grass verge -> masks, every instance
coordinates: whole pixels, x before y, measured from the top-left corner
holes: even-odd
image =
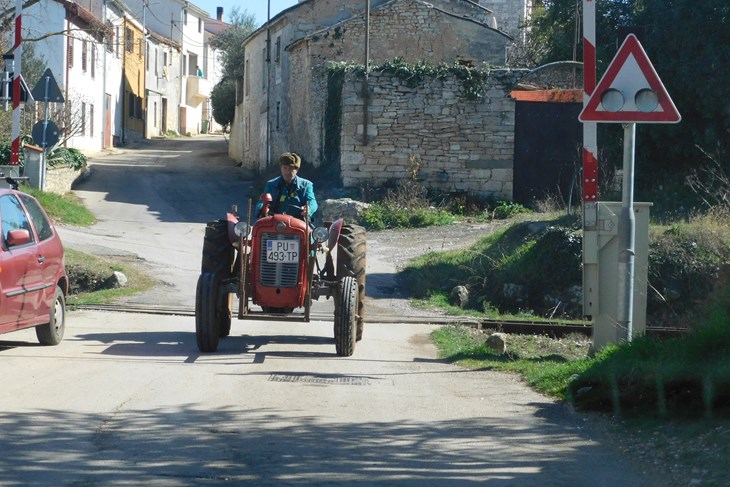
[[[76,196],[72,193],[68,193],[64,195],[60,195],[50,192],[46,192],[26,186],[23,186],[22,190],[36,198],[54,223],[81,226],[86,227],[94,224],[96,220],[92,213],[81,204]]]
[[[104,258],[87,254],[71,249],[65,249],[66,267],[71,288],[67,301],[69,307],[92,304],[106,304],[111,303],[118,299],[136,294],[152,288],[155,284],[154,279],[135,268],[132,261],[125,263],[122,257]],[[127,284],[122,287],[111,287],[114,271],[122,272],[127,277]]]
[[[534,389],[557,399],[565,399],[566,384],[571,377],[584,371],[597,359],[588,357],[591,342],[583,336],[573,335],[560,339],[554,339],[543,336],[521,335],[509,335],[506,354],[500,355],[495,354],[484,344],[487,334],[469,327],[454,325],[450,325],[434,331],[432,337],[440,352],[441,357],[466,368],[494,370],[517,373]]]

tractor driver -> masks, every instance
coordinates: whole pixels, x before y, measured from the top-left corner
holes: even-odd
[[[286,214],[297,217],[309,222],[318,207],[314,194],[312,182],[297,175],[301,165],[301,159],[299,155],[293,152],[286,152],[281,155],[279,160],[280,164],[281,176],[275,178],[268,181],[265,186],[264,193],[269,193],[272,197],[270,212],[276,214]],[[263,207],[263,202],[259,200],[254,213],[257,217],[261,217],[261,211]],[[309,215],[305,214],[305,205],[308,205]]]

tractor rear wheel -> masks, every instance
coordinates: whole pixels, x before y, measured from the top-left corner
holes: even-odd
[[[225,293],[219,300],[218,314],[220,318],[219,336],[222,338],[229,336],[231,327],[232,317],[233,295],[232,293]]]
[[[201,273],[221,273],[221,276],[227,276],[231,274],[234,256],[234,249],[228,237],[228,221],[220,219],[206,223],[202,255]]]
[[[205,353],[216,352],[218,345],[220,336],[221,318],[220,314],[219,295],[220,278],[216,273],[206,273],[201,274],[198,280],[196,291],[195,319],[197,344],[200,351]]]
[[[354,352],[356,343],[357,325],[357,317],[356,313],[358,302],[358,288],[357,281],[352,277],[348,276],[341,279],[338,283],[335,300],[334,335],[337,356],[351,356]]]
[[[348,276],[352,277],[356,280],[358,289],[357,328],[357,341],[361,340],[363,332],[365,311],[364,307],[365,297],[366,275],[366,249],[367,245],[365,228],[357,225],[343,225],[338,241],[337,260],[337,267],[336,274],[338,279]]]

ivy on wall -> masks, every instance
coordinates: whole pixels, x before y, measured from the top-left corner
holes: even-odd
[[[379,65],[371,67],[370,72],[378,72],[398,78],[411,88],[415,88],[423,84],[425,78],[445,79],[449,76],[453,76],[460,81],[462,88],[462,96],[466,99],[475,101],[483,98],[483,91],[487,81],[496,76],[492,67],[485,64],[478,67],[473,67],[457,64],[449,65],[445,63],[431,64],[425,62],[409,63],[400,58],[396,58]],[[330,62],[325,65],[325,69],[330,78],[336,73],[341,76],[340,81],[344,78],[344,74],[351,73],[358,77],[364,76],[365,70],[364,65],[350,62]],[[509,81],[505,81],[504,86],[505,90],[509,90]]]
[[[327,72],[327,97],[325,110],[324,129],[324,158],[323,163],[326,165],[339,166],[340,158],[340,138],[342,123],[342,95],[343,83],[346,71],[344,70],[331,70]]]

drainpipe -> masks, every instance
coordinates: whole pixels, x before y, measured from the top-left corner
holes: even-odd
[[[362,86],[363,108],[363,138],[362,142],[364,147],[368,145],[368,121],[369,99],[369,94],[368,83],[369,79],[370,43],[370,18],[371,4],[370,0],[367,0],[365,30],[365,62],[364,60],[365,69],[364,78]]]
[[[267,148],[266,167],[271,166],[271,140],[270,117],[271,93],[270,87],[271,67],[271,52],[270,48],[271,38],[270,22],[271,18],[271,0],[268,1],[267,16],[266,50],[266,57],[267,67],[266,65],[267,75],[266,87],[267,95],[266,126],[267,136],[266,144]]]
[[[107,113],[111,108],[106,106],[107,76],[107,52],[106,45],[102,45],[103,57],[103,69],[102,84],[103,88],[102,105],[102,125],[103,129],[101,130],[102,136],[102,148],[108,148],[104,146],[108,137],[106,123]],[[106,27],[107,11],[107,0],[103,0],[102,7],[102,24]],[[107,42],[106,35],[103,39]]]
[[[122,101],[121,134],[121,145],[126,144],[126,122],[128,106],[128,97],[127,90],[124,88],[126,80],[126,61],[127,57],[126,44],[126,29],[127,19],[125,14],[123,25],[122,23],[124,35],[123,33],[124,44],[122,47]]]
[[[68,58],[66,63],[65,90],[65,99],[68,103],[69,99],[70,71]],[[72,32],[71,31],[70,21],[67,20],[67,24],[66,28],[68,32]],[[67,147],[68,137],[64,137],[63,147]],[[74,38],[71,36],[69,36],[68,42],[73,42]],[[66,50],[68,54],[68,44]]]

